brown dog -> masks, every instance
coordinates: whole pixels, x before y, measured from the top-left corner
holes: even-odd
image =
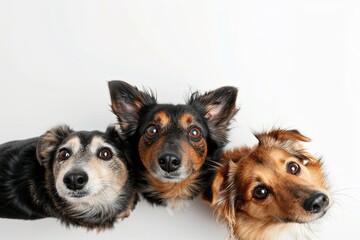
[[[212,185],[212,196],[211,203],[218,218],[229,225],[230,235],[236,239],[246,240],[297,239],[308,239],[313,233],[308,224],[324,216],[330,205],[330,195],[320,160],[304,150],[301,142],[307,142],[311,140],[295,130],[272,130],[272,131],[255,135],[259,141],[257,146],[239,148],[225,152],[222,157],[222,161]]]

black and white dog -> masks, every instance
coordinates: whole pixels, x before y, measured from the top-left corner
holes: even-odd
[[[113,126],[109,126],[105,132],[93,131],[73,131],[67,126],[58,126],[48,131],[40,137],[25,140],[13,141],[0,145],[0,217],[18,219],[39,219],[47,217],[53,217],[68,225],[79,226],[100,231],[112,227],[117,219],[127,217],[137,202],[137,195],[133,190],[134,180],[129,159],[129,145],[118,136],[117,129]]]

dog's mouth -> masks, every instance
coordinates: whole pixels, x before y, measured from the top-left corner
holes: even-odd
[[[176,172],[178,173],[176,173],[159,172],[152,174],[152,175],[163,182],[180,182],[187,178],[189,176],[186,174]]]
[[[89,196],[89,193],[86,191],[72,191],[68,193],[67,196],[67,197],[75,199],[81,199]]]
[[[179,175],[181,174],[169,174],[165,173],[165,175],[164,173],[162,177],[161,177],[164,182],[179,182],[185,179]]]
[[[314,214],[308,217],[300,217],[295,219],[291,218],[279,218],[275,220],[284,223],[294,223],[305,224],[313,222],[320,219],[326,214],[328,209],[326,209],[321,212]]]

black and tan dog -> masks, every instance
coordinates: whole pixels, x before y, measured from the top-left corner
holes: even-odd
[[[211,162],[217,159],[227,141],[227,134],[230,121],[237,111],[235,104],[237,93],[237,89],[233,87],[223,87],[206,93],[202,95],[197,92],[192,94],[186,104],[175,105],[171,104],[158,104],[152,93],[140,91],[135,87],[123,81],[110,81],[109,86],[113,112],[117,116],[123,136],[130,140],[133,147],[139,149],[136,157],[140,176],[142,180],[140,190],[145,198],[151,203],[170,207],[169,209],[179,208],[184,203],[192,199],[202,192],[211,181],[213,174],[211,170]]]
[[[112,227],[118,218],[123,218],[128,216],[135,205],[137,200],[137,195],[133,190],[133,174],[129,164],[129,145],[122,140],[113,126],[108,127],[105,133],[96,131],[82,131],[76,132],[65,126],[59,126],[48,131],[39,138],[35,138],[10,142],[0,145],[0,217],[18,219],[38,219],[48,217],[53,217],[59,219],[67,225],[80,226],[89,229],[103,230]]]
[[[306,151],[301,143],[311,141],[296,130],[274,130],[256,135],[260,143],[253,147],[244,147],[226,151],[222,157],[222,162],[218,168],[212,187],[213,195],[211,200],[216,216],[229,226],[232,237],[239,240],[265,240],[310,239],[315,238],[311,223],[324,216],[331,204],[331,197],[323,170],[321,161]]]

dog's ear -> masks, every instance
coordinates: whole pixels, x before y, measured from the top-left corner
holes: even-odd
[[[105,131],[105,135],[108,136],[113,139],[122,139],[122,133],[119,125],[117,124],[112,124],[108,126]]]
[[[147,106],[151,106],[156,104],[156,99],[152,92],[145,92],[139,91],[136,87],[129,84],[123,81],[110,81],[108,84],[110,93],[111,101],[111,105],[113,113],[117,116],[123,136],[127,136],[132,135],[137,129],[140,116],[142,109]]]
[[[298,158],[303,161],[305,166],[309,161],[314,162],[318,161],[318,159],[306,151],[303,146],[302,142],[310,142],[311,139],[303,135],[297,130],[294,129],[292,130],[275,129],[271,131],[266,133],[254,134],[259,141],[259,145],[279,145],[284,148]]]
[[[195,107],[200,110],[206,120],[209,127],[211,137],[218,143],[221,145],[225,145],[227,142],[227,134],[229,126],[231,120],[238,110],[236,107],[237,88],[228,86],[219,88],[213,91],[208,92],[202,95],[197,92],[193,93],[187,103]]]
[[[235,224],[236,219],[235,200],[234,179],[232,178],[225,182],[225,177],[227,174],[227,177],[234,175],[234,169],[236,169],[236,164],[232,160],[228,159],[228,164],[229,164],[227,168],[218,169],[218,170],[212,184],[212,195],[211,204],[214,210],[217,220],[222,221],[226,221],[226,222],[230,228],[230,232],[233,233],[233,228]]]
[[[269,135],[280,141],[289,141],[287,140],[306,142],[310,142],[311,140],[311,139],[301,134],[298,130],[294,129],[290,130],[275,130],[269,133]]]
[[[309,142],[312,140],[311,139],[303,135],[297,130],[294,129],[292,130],[275,129],[270,131],[271,132],[255,134],[255,136],[259,141],[260,144],[265,143],[265,142],[270,140],[270,139],[282,142],[289,142],[287,141],[294,142]]]
[[[47,131],[46,133],[41,136],[38,142],[37,149],[37,158],[41,166],[42,165],[43,166],[46,161],[48,161],[51,154],[65,138],[69,136],[69,134],[73,132],[73,130],[69,128],[70,127],[66,125],[62,125],[53,128]]]

